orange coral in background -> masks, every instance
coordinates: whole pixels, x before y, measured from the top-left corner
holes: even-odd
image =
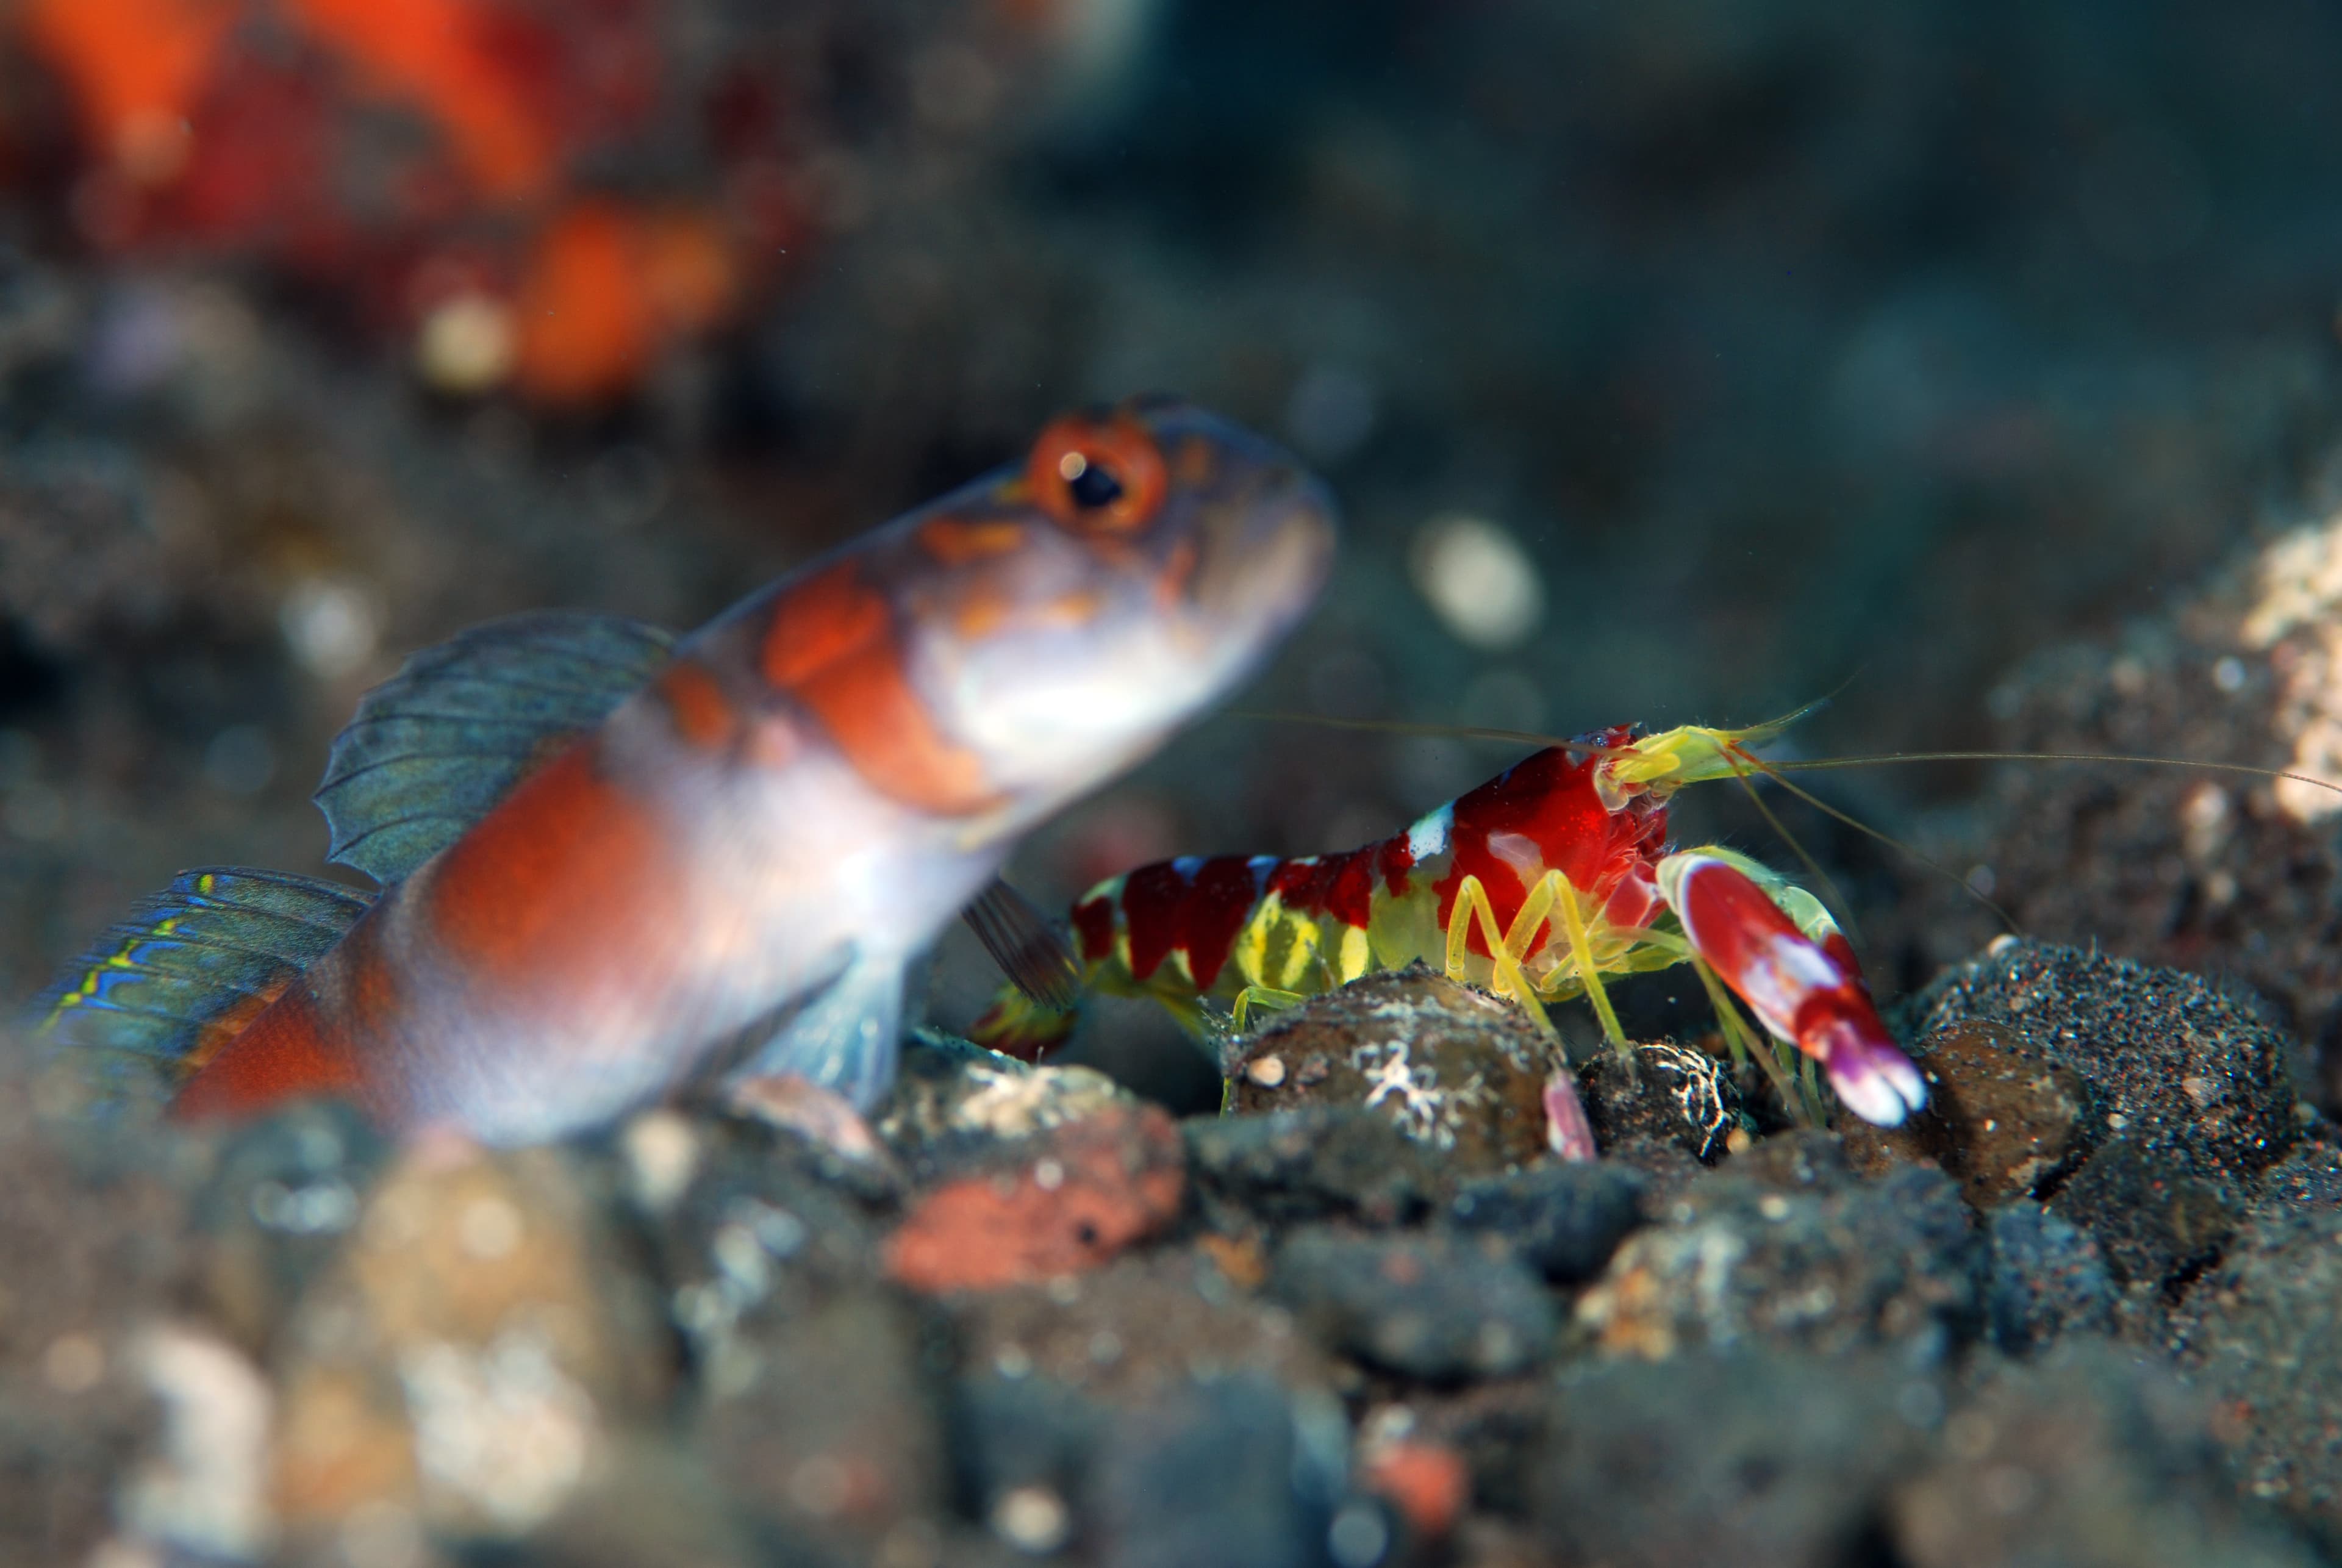
[[[87,140],[135,177],[155,182],[175,175],[184,162],[187,119],[215,69],[223,42],[239,16],[240,0],[28,0],[18,20],[33,50],[74,85]]]
[[[558,44],[540,19],[475,0],[285,0],[287,9],[317,39],[354,64],[370,90],[420,108],[444,130],[465,171],[489,196],[503,199],[522,198],[544,190],[555,173],[561,152],[551,80]]]
[[[669,343],[720,326],[736,310],[748,281],[721,182],[705,201],[666,197],[656,205],[563,188],[583,154],[626,141],[660,104],[666,71],[645,0],[29,0],[16,20],[24,43],[69,88],[94,165],[82,176],[73,212],[84,237],[108,250],[179,241],[265,253],[359,295],[373,287],[387,305],[354,298],[360,320],[387,320],[415,335],[418,365],[443,390],[472,394],[511,379],[528,398],[555,406],[603,403],[626,394]],[[412,114],[433,134],[421,146],[351,135],[354,113],[385,108]],[[752,233],[772,226],[767,189],[749,181],[762,205],[744,216]],[[460,288],[447,283],[449,255],[466,257]],[[771,148],[746,153],[752,167],[770,165]]]
[[[665,343],[706,331],[730,316],[738,293],[734,247],[716,223],[693,211],[649,211],[606,198],[591,198],[567,206],[538,233],[515,299],[517,385],[534,400],[555,406],[605,402],[634,386]]]

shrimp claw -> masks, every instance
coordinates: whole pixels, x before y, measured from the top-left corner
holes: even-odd
[[[1655,868],[1661,895],[1676,914],[1692,952],[1750,1007],[1767,1031],[1820,1063],[1840,1101],[1868,1123],[1893,1127],[1926,1104],[1926,1080],[1887,1033],[1848,944],[1809,894],[1800,896],[1802,922],[1746,869],[1747,864],[1716,850],[1696,850],[1667,855]]]

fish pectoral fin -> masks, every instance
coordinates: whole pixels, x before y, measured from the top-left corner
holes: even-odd
[[[34,1034],[59,1055],[72,1052],[103,1073],[120,1073],[134,1057],[169,1076],[191,1070],[218,1040],[261,1010],[290,980],[339,942],[370,905],[372,895],[354,888],[281,872],[204,867],[184,873],[125,919],[107,928],[35,1001],[29,1018]]]
[[[368,692],[332,746],[323,779],[313,798],[330,825],[329,859],[387,884],[405,876],[474,825],[561,741],[597,725],[628,695],[646,684],[671,656],[675,638],[660,628],[622,616],[566,611],[528,613],[486,623],[411,655],[397,674]]]
[[[1060,1013],[1070,1012],[1078,1003],[1082,969],[1062,934],[1026,896],[996,875],[981,890],[964,913],[964,919],[999,968],[1024,995],[1043,1008]]]
[[[900,1049],[905,969],[901,955],[856,956],[826,988],[807,999],[738,1067],[734,1078],[794,1075],[843,1096],[859,1112],[867,1114],[893,1084]]]

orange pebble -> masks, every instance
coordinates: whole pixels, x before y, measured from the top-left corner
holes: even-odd
[[[1399,1512],[1419,1540],[1442,1538],[1455,1526],[1470,1501],[1471,1483],[1468,1468],[1460,1453],[1442,1443],[1399,1440],[1376,1447],[1365,1458],[1364,1480],[1366,1489],[1385,1498]]]
[[[916,1202],[884,1249],[886,1272],[896,1281],[924,1293],[997,1289],[1090,1272],[1172,1223],[1180,1211],[1185,1187],[1183,1148],[1176,1126],[1158,1106],[1114,1108],[1061,1126],[1034,1144],[1030,1161],[1020,1170],[979,1172],[937,1186]]]

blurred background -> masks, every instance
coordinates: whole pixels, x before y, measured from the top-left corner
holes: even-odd
[[[1569,732],[1618,721],[1746,723],[1839,692],[1794,738],[1813,754],[1967,744],[1987,738],[1995,685],[2027,654],[2154,612],[2247,537],[2334,503],[2342,259],[2342,13],[2301,0],[2155,8],[2099,0],[1601,4],[1589,0],[20,0],[0,6],[0,994],[20,998],[122,905],[192,863],[318,869],[325,835],[305,796],[356,696],[416,646],[505,611],[575,604],[691,625],[811,553],[1013,454],[1053,410],[1144,390],[1177,391],[1290,442],[1333,482],[1350,523],[1337,577],[1316,614],[1242,706]],[[1507,749],[1217,717],[1027,847],[1019,875],[1044,900],[1164,854],[1334,850],[1381,834],[1513,760]],[[1956,805],[1975,777],[1945,768],[1831,777],[1834,794],[1896,832]],[[1726,801],[1716,829],[1767,850]]]

